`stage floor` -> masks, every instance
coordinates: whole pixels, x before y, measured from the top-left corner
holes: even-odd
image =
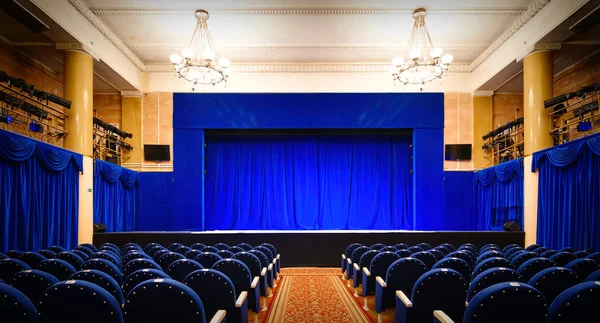
[[[406,243],[410,245],[426,242],[435,246],[447,242],[456,246],[469,242],[479,246],[489,243],[494,243],[503,246],[514,243],[524,245],[525,232],[473,231],[392,231],[370,230],[325,230],[303,231],[269,231],[253,230],[249,231],[188,231],[180,232],[168,231],[105,233],[94,233],[94,244],[100,244],[110,242],[120,245],[129,242],[133,242],[143,245],[153,242],[159,243],[165,246],[176,241],[189,246],[197,241],[209,245],[221,242],[232,245],[244,242],[255,245],[265,242],[272,243],[277,249],[282,258],[282,267],[302,267],[306,266],[321,267],[339,266],[341,255],[349,244],[357,242],[368,245],[383,243],[387,245],[393,245],[399,243]]]

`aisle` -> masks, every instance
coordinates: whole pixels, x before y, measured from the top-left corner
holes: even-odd
[[[330,322],[351,322],[362,323],[371,321],[345,286],[345,282],[341,280],[340,268],[281,268],[282,277],[276,294],[268,313],[265,322],[269,323],[294,322],[309,322],[313,323]]]

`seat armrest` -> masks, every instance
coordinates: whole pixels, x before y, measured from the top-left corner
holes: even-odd
[[[267,268],[263,267],[263,268],[261,272],[261,276],[265,276],[267,271]]]
[[[358,265],[359,264],[354,263],[353,266],[356,271],[360,271],[360,269]]]
[[[275,265],[277,261],[278,260],[274,258],[272,262],[273,265]]]
[[[209,323],[218,323],[225,322],[226,312],[225,310],[218,310],[217,312],[210,321]]]
[[[366,275],[366,276],[370,277],[371,274],[369,270],[365,267],[363,267],[363,271]]]
[[[241,307],[246,300],[248,294],[247,291],[242,291],[244,292],[241,292],[237,300],[236,299],[235,307]]]
[[[352,262],[350,258],[347,258],[346,260],[348,264],[352,264]]]
[[[278,259],[280,259],[280,254],[277,254],[276,259],[280,260]],[[345,255],[344,256],[345,258]]]
[[[405,306],[411,308],[413,304],[412,303],[408,297],[402,292],[404,291],[399,290],[397,291],[396,292],[396,296],[403,302]]]
[[[345,254],[342,254],[342,259],[344,259],[345,261],[346,257]]]
[[[376,282],[380,285],[382,286],[380,287],[387,287],[387,284],[386,283],[381,277],[377,276],[376,278]]]
[[[434,313],[434,323],[454,323],[454,321],[447,315],[442,311],[440,310],[434,310],[433,315]]]
[[[255,277],[254,278],[251,284],[251,288],[254,288],[252,289],[256,288],[256,285],[257,287],[259,281],[259,277],[257,276]]]
[[[465,306],[466,308],[469,304],[469,302],[467,301],[465,301]]]
[[[268,269],[269,271],[272,270],[273,266],[273,264],[269,264]]]

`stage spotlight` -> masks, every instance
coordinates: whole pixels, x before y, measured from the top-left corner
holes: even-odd
[[[31,132],[42,133],[43,131],[43,127],[42,125],[37,123],[33,121],[32,121],[29,126],[29,130],[33,131]]]
[[[70,109],[72,103],[70,101],[60,97],[53,94],[49,94],[48,96],[48,100],[51,102],[55,103],[64,107],[68,109]]]
[[[12,116],[8,115],[3,115],[1,116],[0,117],[0,122],[3,122],[7,124],[10,124],[12,120]]]
[[[589,121],[581,121],[577,126],[577,131],[580,132],[584,132],[588,131],[592,129],[592,123]]]

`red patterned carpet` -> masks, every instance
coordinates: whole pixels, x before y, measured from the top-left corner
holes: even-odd
[[[281,274],[282,278],[279,284],[277,292],[264,322],[271,323],[292,322],[331,323],[354,322],[359,323],[371,321],[345,286],[341,278],[340,270],[336,268],[281,268]]]

